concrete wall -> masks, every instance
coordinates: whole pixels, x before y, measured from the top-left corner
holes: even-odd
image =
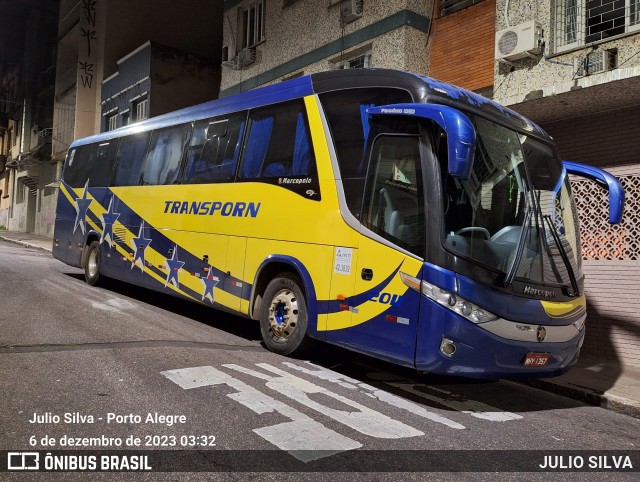
[[[4,226],[6,228],[8,227],[9,221],[9,209],[5,208],[6,209],[0,209],[0,226]]]
[[[283,9],[282,2],[266,1],[265,41],[257,46],[256,62],[243,69],[237,70],[223,65],[221,94],[226,95],[283,79],[290,75],[302,72],[307,74],[336,68],[340,59],[369,50],[372,52],[372,67],[410,70],[423,74],[427,74],[427,32],[433,3],[414,0],[400,0],[384,2],[369,0],[363,0],[363,17],[343,26],[340,21],[340,6],[312,0],[300,0]],[[252,3],[246,1],[226,10],[224,14],[223,46],[227,46],[232,57],[236,49],[238,21],[241,7]]]
[[[214,66],[213,62],[203,58],[197,58],[185,52],[177,52],[159,47],[153,51],[151,62],[150,116],[154,116],[215,99],[219,96],[220,70],[219,64]]]

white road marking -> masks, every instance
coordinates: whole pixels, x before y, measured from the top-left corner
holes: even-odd
[[[258,414],[277,412],[293,421],[270,426],[254,429],[255,433],[279,448],[289,452],[295,457],[304,462],[314,460],[341,452],[362,447],[360,443],[342,435],[328,428],[292,407],[284,403],[274,399],[243,382],[211,366],[204,366],[160,372],[166,377],[184,389],[190,389],[207,386],[227,385],[238,392],[226,395]]]
[[[299,366],[289,362],[283,362],[288,367],[330,382],[335,383],[346,388],[359,389],[366,390],[368,395],[371,395],[379,400],[388,404],[408,411],[413,414],[432,421],[443,424],[451,428],[458,429],[465,429],[465,426],[452,420],[429,411],[419,405],[383,390],[381,390],[352,378],[325,368],[316,365],[310,362],[304,362],[308,365],[314,368],[314,370]]]
[[[284,395],[293,400],[335,420],[363,434],[378,438],[390,439],[405,438],[424,435],[424,433],[412,427],[340,395],[265,363],[258,363],[257,366],[278,376],[273,376],[258,372],[254,370],[233,364],[226,364],[222,366],[256,377],[266,381],[266,386]],[[343,403],[356,411],[342,410],[331,408],[309,397],[310,394],[319,394]]]
[[[412,383],[384,382],[387,384],[426,399],[470,415],[477,418],[497,422],[501,422],[522,419],[522,416],[511,412],[506,412],[492,406],[473,400],[465,399],[456,394],[434,387]],[[426,393],[424,391],[416,389],[416,387],[424,387],[431,390],[443,393],[445,397],[438,396]]]
[[[97,301],[91,301],[91,304],[94,308],[102,310],[121,314],[127,310],[131,310],[135,308],[135,304],[127,300],[123,299],[115,298],[112,298],[105,301],[107,302]]]
[[[511,412],[504,411],[500,409],[484,403],[468,399],[464,399],[459,395],[452,393],[446,390],[431,386],[417,383],[411,380],[383,371],[368,372],[366,377],[372,380],[380,381],[386,384],[403,390],[418,396],[480,419],[498,422],[502,422],[522,419],[522,416]],[[444,394],[445,396],[438,396],[427,393],[419,388],[426,389]],[[371,369],[371,367],[364,364],[360,364],[363,368]]]

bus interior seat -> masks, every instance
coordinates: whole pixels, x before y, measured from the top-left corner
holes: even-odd
[[[280,177],[286,175],[286,171],[284,165],[281,163],[276,162],[268,165],[264,170],[262,174],[263,177]]]

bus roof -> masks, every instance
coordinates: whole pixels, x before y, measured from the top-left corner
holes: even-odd
[[[409,92],[416,103],[431,103],[442,104],[480,115],[505,126],[548,142],[552,139],[537,125],[516,112],[476,93],[430,78],[407,72],[384,69],[347,69],[326,72],[304,76],[229,96],[154,117],[120,128],[74,141],[70,147],[108,140],[114,138],[192,121],[299,98],[316,93],[320,93],[347,88],[390,87],[401,88]]]

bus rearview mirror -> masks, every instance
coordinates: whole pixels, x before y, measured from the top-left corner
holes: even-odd
[[[448,165],[449,174],[462,180],[467,180],[470,175],[475,152],[476,138],[475,128],[468,117],[458,110],[448,106],[433,104],[395,104],[366,109],[369,115],[402,115],[428,119],[437,123],[447,135]]]

